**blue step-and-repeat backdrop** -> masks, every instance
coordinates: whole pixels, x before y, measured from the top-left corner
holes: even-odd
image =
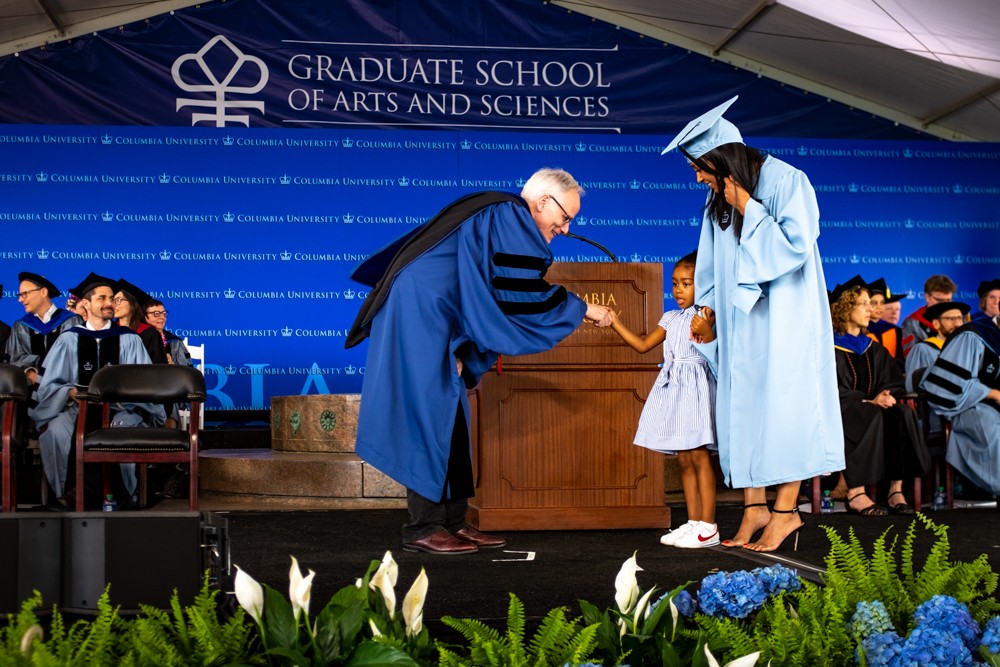
[[[696,247],[705,189],[694,182],[692,169],[676,153],[661,157],[662,137],[521,133],[211,129],[17,126],[0,129],[5,162],[0,169],[0,221],[6,233],[0,261],[5,289],[0,314],[8,322],[22,314],[16,301],[16,272],[26,270],[44,274],[62,288],[76,284],[90,271],[127,279],[164,301],[169,311],[168,328],[207,348],[213,408],[266,408],[272,395],[359,391],[366,346],[344,350],[344,337],[366,292],[347,277],[359,261],[463,194],[484,188],[517,191],[531,172],[542,165],[568,168],[588,190],[573,230],[608,247],[624,261],[664,262],[667,274],[673,261]],[[782,140],[768,138],[750,142],[805,170],[816,187],[823,216],[821,246],[830,284],[860,273],[869,279],[885,276],[892,290],[911,293],[903,311],[916,309],[925,277],[946,272],[960,285],[960,299],[975,304],[978,281],[1000,275],[1000,146],[910,142]],[[558,261],[611,261],[590,245],[559,237],[551,245]]]
[[[167,304],[169,329],[206,348],[211,409],[266,409],[272,395],[360,391],[367,346],[344,350],[344,337],[366,292],[347,278],[356,263],[465,193],[489,189],[513,191],[539,166],[564,167],[588,189],[573,231],[598,241],[626,261],[670,263],[695,247],[705,193],[682,158],[659,151],[690,118],[738,92],[740,99],[729,115],[754,145],[806,171],[816,187],[823,216],[821,244],[830,284],[860,273],[910,295],[903,312],[918,308],[924,278],[945,272],[958,282],[960,299],[975,305],[977,283],[1000,275],[1000,145],[927,142],[918,132],[537,0],[364,0],[228,0],[199,6],[0,58],[0,265],[0,319],[9,322],[24,314],[16,300],[18,271],[40,272],[65,290],[91,271],[136,283]],[[562,237],[551,246],[559,261],[609,261],[595,247]]]

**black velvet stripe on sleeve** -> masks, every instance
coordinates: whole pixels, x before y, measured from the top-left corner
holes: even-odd
[[[544,280],[540,279],[528,279],[505,277],[493,277],[491,282],[492,286],[499,290],[522,292],[544,292],[549,290],[552,286]]]
[[[972,378],[972,374],[969,370],[957,365],[954,363],[940,357],[935,361],[935,365],[946,371],[951,373],[964,380],[968,380]]]
[[[511,268],[532,270],[543,272],[547,269],[545,262],[542,258],[526,255],[503,253],[495,253],[492,258],[493,264],[497,266]]]
[[[566,289],[560,286],[549,298],[544,301],[538,302],[525,302],[497,301],[497,303],[503,313],[508,315],[537,314],[547,312],[552,309],[561,304],[567,299]]]
[[[933,373],[926,378],[926,382],[937,386],[952,394],[956,394],[957,395],[961,393],[961,387],[952,382],[949,381],[936,374]]]
[[[952,409],[957,405],[956,401],[940,397],[929,393],[926,397],[927,402],[946,409]]]

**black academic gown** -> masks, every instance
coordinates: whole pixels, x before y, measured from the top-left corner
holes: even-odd
[[[904,378],[895,361],[879,343],[872,341],[862,356],[839,346],[836,349],[837,374],[844,431],[846,468],[844,474],[848,486],[853,488],[888,480],[908,479],[926,473],[930,465],[930,456],[913,410],[900,402],[888,409],[869,402],[887,388],[898,401],[904,392]]]

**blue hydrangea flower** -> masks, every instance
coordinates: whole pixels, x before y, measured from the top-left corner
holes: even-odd
[[[749,572],[738,571],[733,573],[721,572],[707,576],[702,581],[698,596],[698,604],[702,612],[712,616],[722,615],[734,618],[743,618],[763,606],[767,597],[757,578]]]
[[[800,589],[802,585],[796,571],[785,567],[779,564],[772,565],[774,566],[758,568],[752,571],[757,578],[767,596],[771,596],[781,591],[795,591]]]
[[[870,634],[861,643],[859,650],[864,652],[866,663],[869,667],[900,667],[899,657],[903,650],[904,642],[895,631]]]
[[[694,600],[690,593],[686,590],[682,590],[674,597],[673,602],[681,616],[687,617],[691,618],[694,614],[696,609],[696,605]]]
[[[918,627],[931,628],[951,633],[961,639],[966,647],[970,652],[976,650],[979,645],[980,628],[971,616],[967,607],[950,596],[944,595],[936,595],[922,604],[914,611],[914,619]]]
[[[894,630],[889,614],[884,605],[881,601],[861,601],[856,604],[856,609],[849,623],[848,630],[862,640],[872,635],[889,632]]]
[[[989,619],[985,627],[980,644],[986,646],[989,653],[994,654],[1000,653],[1000,616]]]
[[[970,667],[974,664],[972,655],[960,636],[939,628],[924,625],[916,627],[909,635],[899,656],[900,664],[904,666],[912,665],[917,666],[954,667]]]

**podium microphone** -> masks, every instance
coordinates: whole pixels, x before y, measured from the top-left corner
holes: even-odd
[[[583,241],[594,246],[603,252],[615,262],[619,262],[618,257],[602,245],[590,239],[569,232],[565,232],[561,235],[563,236]]]

